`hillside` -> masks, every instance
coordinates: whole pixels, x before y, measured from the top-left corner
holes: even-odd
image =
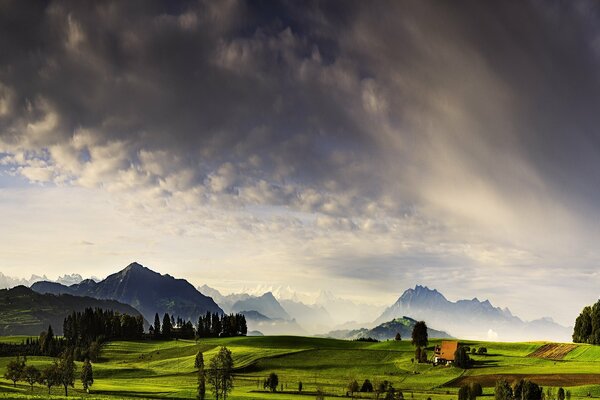
[[[117,311],[123,314],[140,315],[139,311],[128,305],[112,300],[101,300],[89,297],[82,297],[65,294],[60,295],[46,294],[40,294],[24,286],[18,286],[11,289],[0,289],[0,335],[37,335],[51,324],[55,333],[62,334],[64,318],[73,311],[82,311],[86,308],[99,308]]]
[[[195,398],[197,385],[194,363],[196,352],[202,351],[207,364],[223,345],[231,350],[234,363],[234,389],[229,398],[233,400],[254,399],[315,399],[315,389],[321,388],[328,398],[345,397],[349,379],[355,379],[361,383],[367,378],[372,382],[388,380],[410,400],[455,400],[458,388],[462,383],[479,382],[484,386],[484,398],[493,398],[493,387],[496,380],[503,377],[512,382],[516,379],[526,378],[552,389],[554,394],[560,385],[572,393],[572,400],[581,400],[600,396],[598,365],[600,346],[573,345],[561,353],[561,359],[547,358],[548,350],[564,346],[559,344],[529,343],[466,342],[471,347],[485,346],[488,350],[488,355],[472,355],[477,367],[466,371],[456,368],[413,363],[414,349],[409,340],[370,343],[331,339],[290,336],[267,336],[205,339],[198,342],[192,340],[166,341],[121,341],[108,343],[103,348],[100,362],[94,364],[94,382],[91,395],[84,394],[78,381],[69,396],[109,399],[140,398],[158,398],[185,399]],[[27,383],[19,382],[16,389],[7,381],[0,378],[0,397],[23,398],[33,395],[48,399],[46,387],[36,385],[32,393]],[[262,389],[261,381],[271,372],[277,373],[284,392],[270,393]],[[51,363],[51,359],[44,357],[28,357],[28,362],[42,367]],[[0,366],[4,366],[12,358],[0,357]],[[303,394],[297,394],[298,382],[303,382]],[[61,395],[61,387],[56,387],[51,390],[54,395]],[[428,352],[440,341],[431,340]],[[365,395],[361,398],[376,399],[375,394]],[[0,340],[14,341],[20,338],[0,338]],[[209,399],[214,398],[211,393],[207,393]]]
[[[128,304],[138,309],[148,321],[153,321],[156,312],[161,316],[166,313],[196,322],[199,316],[209,311],[219,313],[223,312],[213,299],[202,294],[184,279],[177,279],[167,274],[162,275],[147,268],[137,263],[132,263],[124,269],[99,282],[88,279],[78,284],[67,286],[51,282],[38,282],[33,284],[32,289],[41,293],[61,294],[66,293],[81,296],[87,296],[99,299],[111,299]]]
[[[413,289],[406,290],[394,304],[386,309],[375,322],[380,323],[401,317],[406,316],[419,320],[426,320],[430,325],[444,327],[452,336],[474,339],[479,339],[490,337],[506,341],[540,340],[567,341],[571,340],[572,329],[558,324],[547,318],[531,321],[523,321],[508,310],[493,306],[488,300],[481,301],[476,298],[469,300],[460,300],[453,302],[446,299],[443,294],[434,289],[418,285]]]
[[[340,339],[348,339],[353,340],[361,338],[371,338],[379,340],[385,340],[394,339],[397,333],[399,333],[403,339],[410,339],[412,331],[417,321],[408,317],[403,317],[388,321],[383,323],[371,329],[364,328],[351,330],[338,330],[332,331],[323,336]],[[445,332],[429,328],[428,329],[428,334],[429,338],[451,338],[452,336]]]

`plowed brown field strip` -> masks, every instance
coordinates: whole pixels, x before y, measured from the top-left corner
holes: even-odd
[[[550,343],[542,346],[533,352],[528,355],[528,357],[542,358],[547,359],[556,360],[560,360],[564,358],[567,354],[579,346],[574,344]]]

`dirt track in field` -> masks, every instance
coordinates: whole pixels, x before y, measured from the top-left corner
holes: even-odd
[[[530,357],[541,358],[553,360],[560,360],[564,358],[567,354],[579,346],[575,344],[550,343],[542,346],[531,353],[527,356]]]
[[[460,377],[446,385],[452,387],[459,387],[464,384],[469,384],[473,382],[479,383],[485,387],[491,387],[495,386],[496,381],[500,379],[504,379],[511,384],[515,381],[522,379],[527,379],[543,386],[563,386],[563,387],[593,384],[600,384],[600,374],[489,374],[491,375],[468,376]]]

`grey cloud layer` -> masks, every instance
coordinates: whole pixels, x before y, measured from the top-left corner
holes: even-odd
[[[61,2],[27,4],[17,1],[0,2],[0,139],[3,170],[26,177],[32,181],[100,188],[133,197],[137,203],[166,205],[178,211],[201,207],[252,210],[236,224],[252,230],[290,230],[298,237],[317,241],[325,260],[309,260],[345,277],[368,279],[369,258],[376,270],[390,268],[390,276],[406,275],[406,267],[424,263],[475,272],[478,267],[572,267],[586,273],[600,258],[590,247],[600,235],[592,222],[598,218],[600,168],[597,103],[600,98],[598,78],[600,55],[597,3],[589,2],[369,2],[262,3],[258,2]],[[353,232],[351,256],[361,264],[345,259],[346,249],[326,240],[332,232]],[[251,209],[256,206],[289,212],[266,227],[264,213]]]

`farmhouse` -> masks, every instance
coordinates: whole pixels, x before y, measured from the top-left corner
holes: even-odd
[[[444,364],[453,363],[455,360],[455,353],[458,347],[458,341],[442,341],[441,345],[436,345],[434,349],[434,364]]]

